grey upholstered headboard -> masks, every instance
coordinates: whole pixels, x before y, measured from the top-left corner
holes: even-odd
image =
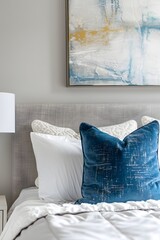
[[[50,123],[58,126],[69,127],[77,131],[79,127],[79,124],[83,121],[93,124],[97,126],[102,126],[111,125],[123,122],[130,119],[136,119],[140,125],[140,118],[144,115],[148,115],[160,118],[160,104],[113,104],[109,103],[107,104],[18,104],[16,107],[16,132],[13,137],[12,152],[12,202],[17,197],[21,189],[26,188],[24,187],[34,186],[34,181],[37,176],[36,166],[33,152],[30,140],[31,122],[35,119],[39,119]]]

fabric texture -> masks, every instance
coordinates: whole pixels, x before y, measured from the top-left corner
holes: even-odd
[[[33,132],[43,133],[45,134],[49,134],[57,136],[68,136],[73,138],[80,139],[80,134],[69,128],[65,128],[56,126],[46,122],[39,120],[34,120],[31,125],[32,127]],[[109,126],[98,127],[98,129],[111,135],[119,138],[122,139],[127,135],[133,131],[137,129],[137,122],[134,120],[130,120],[123,123],[118,124]]]
[[[46,134],[35,133],[31,132],[31,139],[36,160],[38,174],[39,190],[39,197],[47,201],[58,202],[65,202],[74,201],[81,197],[82,170],[83,166],[83,158],[82,153],[81,144],[80,140],[75,139],[63,136],[54,136]]]
[[[68,136],[74,138],[79,138],[79,135],[73,130],[69,128],[65,128],[56,126],[40,120],[34,120],[31,125],[32,126],[32,130],[35,132],[41,133],[54,135],[57,136]]]
[[[160,125],[160,120],[157,119],[149,116],[143,116],[141,119],[142,124],[143,126],[153,121],[157,120],[159,123]],[[158,154],[159,168],[160,166],[160,133],[159,135],[159,141]]]
[[[99,127],[97,128],[100,130],[111,135],[112,136],[116,137],[122,140],[123,140],[125,136],[126,136],[130,133],[137,129],[137,122],[134,120],[130,120],[119,124],[109,126]]]
[[[79,199],[76,203],[92,203],[92,204],[100,202],[115,202],[138,201],[150,199],[160,199],[160,177],[157,154],[158,147],[159,125],[157,121],[154,121],[136,130],[127,136],[122,141],[108,134],[102,132],[95,127],[83,122],[80,126],[80,130],[84,160],[82,188],[82,194],[83,198]]]
[[[143,126],[151,122],[156,120],[159,121],[160,121],[160,120],[157,119],[152,117],[146,116],[142,116],[141,121]]]

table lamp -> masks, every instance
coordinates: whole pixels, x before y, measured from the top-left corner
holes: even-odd
[[[15,94],[11,93],[0,92],[0,132],[3,133],[14,133],[15,131]]]

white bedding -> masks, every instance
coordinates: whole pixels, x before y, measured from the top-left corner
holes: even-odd
[[[9,218],[15,208],[16,207],[25,201],[29,200],[33,200],[42,201],[39,199],[38,192],[38,188],[36,187],[29,187],[31,188],[26,188],[21,191],[19,196],[16,200],[12,205],[8,212],[8,218]]]
[[[2,234],[0,240],[25,240],[29,239],[40,240],[44,239],[49,240],[113,240],[160,240],[160,201],[150,200],[146,202],[111,203],[113,204],[101,203],[96,205],[84,204],[80,205],[68,204],[57,205],[52,203],[44,203],[37,200],[28,200],[17,206],[8,221]]]

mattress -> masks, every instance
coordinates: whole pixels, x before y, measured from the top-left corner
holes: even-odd
[[[44,202],[38,198],[38,188],[30,188],[23,190],[18,198],[12,206],[10,210],[10,216],[8,221],[0,238],[0,240],[26,240],[30,239],[39,240],[96,240],[153,240],[160,240],[160,201],[152,200],[136,202],[118,203],[112,203],[86,204],[76,205],[72,203],[55,204],[55,203]]]

